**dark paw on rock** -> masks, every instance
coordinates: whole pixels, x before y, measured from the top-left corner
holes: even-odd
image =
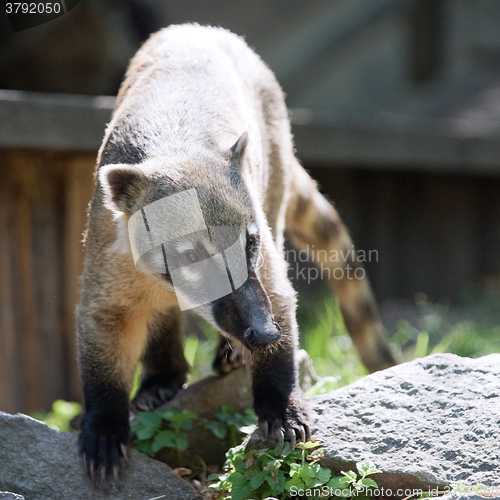
[[[297,442],[305,442],[311,440],[311,432],[308,423],[302,422],[292,422],[288,421],[284,423],[281,419],[276,419],[271,422],[268,420],[263,420],[259,421],[259,427],[265,440],[271,439],[277,441],[280,446],[280,452],[282,451],[285,441],[291,442],[292,449],[295,449]]]
[[[309,441],[311,438],[310,421],[306,404],[298,395],[289,401],[285,409],[277,409],[269,400],[264,404],[257,405],[256,412],[259,418],[259,430],[255,436],[257,440],[272,441],[277,441],[282,451],[285,441],[291,442],[292,449],[295,449],[297,443]]]
[[[216,356],[213,363],[213,368],[216,373],[220,375],[227,374],[240,367],[244,364],[242,352],[238,349],[231,346],[228,342],[224,340],[220,344],[217,350]]]
[[[139,392],[132,402],[132,409],[136,411],[151,411],[161,406],[171,400],[178,391],[171,388],[167,388],[160,386],[155,386]]]
[[[174,398],[185,382],[186,378],[185,373],[173,374],[166,375],[150,376],[144,379],[138,392],[131,404],[132,411],[136,412],[141,411],[151,411],[163,405]]]
[[[110,425],[95,417],[91,414],[87,414],[83,417],[82,424],[82,431],[79,437],[80,453],[83,460],[85,469],[94,486],[109,491],[120,489],[119,476],[119,470],[127,466],[127,446],[129,439],[129,432],[128,421],[126,425],[117,424]]]

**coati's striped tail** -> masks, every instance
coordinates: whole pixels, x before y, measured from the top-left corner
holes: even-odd
[[[287,210],[286,231],[293,245],[298,249],[308,252],[311,259],[321,268],[319,275],[327,281],[334,294],[338,297],[346,326],[366,368],[371,372],[387,368],[396,364],[388,345],[382,324],[379,318],[376,303],[362,264],[358,258],[347,230],[333,206],[319,193],[315,182],[297,162],[293,167],[293,183],[291,199]]]

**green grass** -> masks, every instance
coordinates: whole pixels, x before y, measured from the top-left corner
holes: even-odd
[[[447,300],[443,300],[438,303],[430,303],[423,294],[418,294],[415,305],[418,311],[418,324],[414,325],[402,318],[394,329],[388,331],[388,338],[392,350],[399,361],[405,362],[431,354],[448,352],[461,356],[475,358],[500,351],[500,294],[468,291],[463,293],[459,301],[453,304]],[[326,378],[305,394],[309,395],[320,394],[349,384],[363,377],[367,374],[347,333],[337,300],[326,295],[314,305],[309,302],[303,303],[299,302],[298,317],[301,332],[300,343],[312,358],[314,367],[319,376]]]
[[[420,315],[420,328],[416,327],[405,320],[400,320],[396,331],[389,335],[392,346],[405,362],[406,361],[434,353],[450,352],[460,356],[475,358],[500,351],[500,300],[494,296],[478,297],[460,302],[456,305],[443,301],[439,303],[431,303],[424,300],[418,300],[417,304]]]
[[[368,373],[360,361],[357,353],[347,332],[337,301],[329,297],[314,307],[302,307],[299,302],[298,316],[300,328],[300,347],[306,350],[313,361],[313,365],[317,374],[326,380],[322,381],[309,395],[320,393],[325,393],[354,382]]]

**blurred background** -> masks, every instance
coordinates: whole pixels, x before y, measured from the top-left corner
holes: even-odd
[[[244,37],[275,73],[287,95],[298,157],[339,210],[359,249],[375,250],[377,257],[366,265],[395,352],[401,361],[443,350],[474,357],[500,350],[500,4],[497,0],[123,0],[81,0],[70,12],[48,23],[13,34],[4,12],[0,12],[0,357],[0,409],[8,412],[47,410],[55,399],[81,400],[76,358],[74,315],[83,255],[81,240],[92,190],[96,154],[128,61],[150,33],[170,24],[194,22],[224,27]],[[334,300],[327,295],[320,281],[298,280],[292,262],[290,275],[299,293],[299,316],[302,345],[309,351],[319,376],[326,377],[315,390],[320,392],[349,383],[366,374],[351,345]],[[205,325],[190,319],[187,325],[186,354],[196,377],[208,374],[216,335]]]

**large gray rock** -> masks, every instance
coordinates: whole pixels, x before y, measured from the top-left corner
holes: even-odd
[[[472,486],[479,483],[491,486],[500,483],[500,353],[477,359],[461,358],[451,354],[436,354],[371,375],[356,383],[335,392],[332,396],[310,398],[314,410],[314,437],[326,442],[324,465],[337,470],[345,469],[358,461],[371,460],[384,472],[375,478],[379,485],[388,488],[428,487],[445,486],[452,482],[463,481]]]
[[[494,354],[477,359],[461,358],[451,354],[436,354],[376,373],[327,395],[317,396],[309,399],[313,420],[312,437],[324,443],[325,456],[321,463],[335,472],[355,470],[355,462],[371,460],[384,472],[373,477],[380,487],[392,489],[392,496],[406,497],[404,490],[442,487],[461,481],[471,486],[481,483],[490,487],[500,486],[500,354]],[[250,442],[251,447],[261,447],[262,435],[257,431]],[[402,489],[401,494],[396,494],[397,489]]]
[[[45,500],[49,499],[68,500],[106,499],[121,500],[150,499],[164,495],[165,499],[194,500],[199,498],[195,491],[188,483],[181,479],[166,465],[148,458],[134,451],[130,453],[129,466],[122,475],[122,492],[116,491],[109,495],[99,490],[95,490],[86,475],[77,450],[77,436],[72,433],[64,433],[50,429],[44,424],[24,415],[19,414],[14,416],[0,412],[0,490],[12,491],[23,495],[26,500]]]
[[[10,492],[0,491],[0,500],[25,500],[23,496]]]

